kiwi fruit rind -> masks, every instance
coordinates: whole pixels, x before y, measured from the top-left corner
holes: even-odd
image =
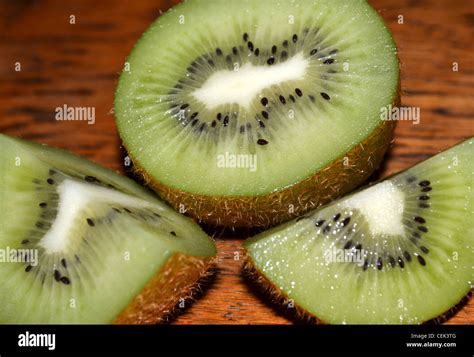
[[[394,122],[381,120],[382,108],[399,103],[399,64],[395,42],[377,12],[364,0],[301,0],[295,1],[253,0],[188,0],[160,16],[143,35],[127,59],[116,90],[115,111],[118,130],[136,171],[166,200],[177,209],[209,225],[239,227],[268,227],[297,216],[356,188],[377,168],[391,140]]]
[[[247,257],[244,271],[256,279],[275,301],[289,303],[300,316],[331,324],[416,324],[441,318],[469,294],[474,280],[474,230],[471,220],[474,213],[474,164],[472,160],[474,152],[474,137],[409,169],[368,187],[334,201],[320,209],[312,211],[292,221],[252,237],[244,243]]]
[[[211,274],[216,251],[213,241],[190,219],[177,213],[147,190],[128,179],[98,165],[64,151],[6,136],[0,134],[0,265],[0,323],[46,324],[51,323],[95,324],[118,323],[155,323],[166,321],[178,303],[190,298],[202,279]]]

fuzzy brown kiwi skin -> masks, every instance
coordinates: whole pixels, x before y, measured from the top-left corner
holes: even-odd
[[[129,156],[133,162],[134,174],[139,177],[173,207],[183,213],[183,207],[187,216],[195,218],[201,223],[212,226],[221,227],[243,228],[252,227],[267,228],[297,217],[351,191],[359,186],[377,169],[390,145],[396,121],[382,121],[380,125],[362,142],[321,170],[309,177],[293,185],[272,193],[252,197],[240,196],[214,196],[194,194],[167,186],[158,181],[147,173],[128,150]],[[398,106],[400,102],[398,89],[394,105]],[[343,165],[347,161],[349,165]]]
[[[199,292],[203,283],[215,274],[216,261],[216,257],[195,257],[179,253],[176,253],[168,259],[166,263],[145,286],[142,290],[121,313],[113,322],[115,324],[155,324],[167,322],[180,312],[182,309],[177,308],[179,302],[192,300],[195,295]]]
[[[303,309],[302,307],[293,302],[292,310],[288,310],[288,303],[291,299],[273,284],[256,266],[247,251],[244,248],[244,263],[242,267],[242,274],[253,284],[269,298],[271,303],[280,307],[285,307],[288,312],[299,321],[310,324],[328,324],[328,323]],[[455,315],[457,312],[465,306],[472,296],[472,292],[470,291],[454,306],[440,315],[422,323],[425,324],[441,324],[445,322]]]

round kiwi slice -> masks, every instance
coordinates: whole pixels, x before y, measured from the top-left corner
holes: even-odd
[[[468,294],[474,281],[474,230],[471,221],[474,211],[474,165],[472,159],[474,152],[474,137],[465,142],[388,179],[333,202],[320,209],[249,239],[245,244],[248,259],[246,269],[270,290],[276,300],[290,300],[304,316],[314,316],[326,323],[347,324],[373,323],[408,324],[420,323],[439,317],[452,308]]]
[[[313,0],[290,1],[264,0],[256,1],[190,0],[173,8],[158,19],[141,38],[127,60],[116,91],[115,100],[116,121],[124,144],[137,169],[157,192],[174,206],[206,223],[227,226],[269,226],[296,216],[358,186],[378,165],[391,139],[393,122],[380,120],[381,108],[399,103],[399,65],[396,48],[390,33],[379,16],[365,1]]]
[[[191,220],[179,214],[132,181],[100,166],[60,150],[0,135],[0,271],[0,323],[153,323],[162,321],[173,309],[180,299],[186,299],[199,280],[206,275],[213,262],[216,250],[212,240]]]

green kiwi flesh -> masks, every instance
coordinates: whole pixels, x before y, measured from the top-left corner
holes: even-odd
[[[357,148],[369,147],[371,156],[366,160],[359,151],[349,165],[368,176],[376,167],[392,136],[384,135],[381,143],[365,142],[385,123],[380,120],[381,109],[398,102],[399,66],[396,47],[390,34],[379,15],[365,1],[315,0],[284,1],[270,0],[253,1],[189,0],[167,11],[146,31],[126,61],[115,95],[115,111],[118,130],[129,155],[151,186],[176,207],[185,201],[190,214],[207,223],[239,226],[252,225],[265,226],[270,219],[253,199],[293,188],[316,173],[323,172],[338,159],[343,158]],[[318,202],[318,189],[325,184],[313,183],[302,190],[301,201],[288,202],[277,198],[269,200],[275,204],[267,210],[289,211],[287,204],[292,203],[293,211],[303,204],[310,208],[310,203]],[[220,206],[232,207],[234,217],[219,220],[227,211]],[[347,192],[349,183],[342,183],[332,194]],[[355,175],[350,185],[360,184],[365,177]]]
[[[271,291],[275,299],[291,301],[304,316],[313,316],[326,323],[339,324],[418,324],[438,317],[453,307],[467,295],[472,287],[474,275],[474,230],[471,220],[474,213],[474,165],[472,160],[474,152],[474,137],[407,170],[338,200],[287,223],[250,238],[244,243],[248,259],[247,269],[257,275],[257,279]]]
[[[98,165],[64,151],[0,135],[0,260],[0,323],[111,323],[119,318],[122,323],[147,322],[159,322],[164,315],[164,309],[171,310],[181,297],[185,298],[191,287],[205,271],[216,252],[213,241],[190,219],[179,214],[134,182]],[[171,296],[161,296],[160,300],[151,300],[157,296],[149,282],[154,280],[163,288],[165,272],[175,290],[169,289]],[[145,291],[150,299],[140,306],[134,299]],[[128,309],[126,315],[121,314],[130,305],[134,305],[134,311]],[[162,310],[152,309],[145,305],[161,306]],[[184,271],[171,268],[187,266]],[[148,308],[145,315],[137,310]],[[171,266],[168,262],[177,259]]]

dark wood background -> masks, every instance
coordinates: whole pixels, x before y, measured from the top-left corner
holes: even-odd
[[[157,16],[178,1],[110,1],[79,0],[69,1],[1,0],[0,8],[0,132],[67,149],[115,170],[122,170],[119,138],[116,130],[112,108],[114,89],[125,58],[140,35]],[[379,11],[392,31],[398,45],[402,67],[402,104],[408,106],[419,106],[421,110],[421,123],[401,122],[397,126],[394,143],[380,172],[382,177],[408,167],[474,134],[474,100],[473,96],[474,80],[474,9],[471,1],[437,0],[370,0],[371,4]],[[235,252],[240,252],[243,236],[223,236],[219,232],[215,234],[219,251],[219,273],[210,287],[201,298],[176,319],[174,323],[285,324],[293,321],[273,308],[242,280],[239,272],[242,260],[234,260]],[[96,108],[96,123],[92,125],[78,121],[62,122],[55,121],[54,108],[65,105],[72,106],[91,106]],[[447,323],[474,323],[474,304],[472,300]],[[21,72],[14,71],[16,62],[21,63]],[[69,24],[70,15],[74,15],[76,24]],[[459,71],[453,71],[453,61],[458,63]],[[403,24],[398,23],[399,15],[403,16]]]

